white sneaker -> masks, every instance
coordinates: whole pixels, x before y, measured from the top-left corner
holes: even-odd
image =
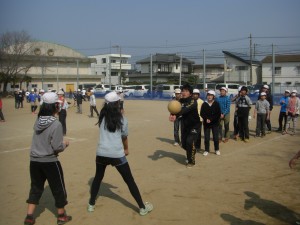
[[[147,202],[144,203],[145,207],[146,208],[140,208],[139,214],[142,216],[146,215],[147,214],[153,210],[153,205],[151,203]]]
[[[88,212],[94,212],[95,208],[95,205],[92,205],[88,204],[87,209]]]
[[[221,154],[219,150],[218,150],[214,153],[219,156],[221,155]]]
[[[178,146],[180,144],[176,142],[175,141],[174,146]]]
[[[207,156],[208,154],[208,152],[206,151],[204,151],[203,156]]]

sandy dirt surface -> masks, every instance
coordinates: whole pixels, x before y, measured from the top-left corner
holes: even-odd
[[[68,213],[73,216],[73,221],[67,224],[82,225],[106,224],[113,225],[139,225],[144,224],[151,225],[196,225],[243,224],[247,225],[276,224],[294,224],[296,219],[300,220],[300,163],[292,171],[288,166],[288,161],[300,148],[300,121],[298,131],[295,136],[281,134],[273,132],[264,138],[254,138],[255,120],[250,121],[251,138],[250,143],[238,142],[231,139],[228,143],[220,145],[221,156],[214,155],[213,150],[206,158],[201,154],[196,154],[196,165],[190,169],[185,168],[185,152],[179,147],[173,146],[173,123],[168,122],[167,101],[127,100],[125,104],[125,114],[129,122],[129,153],[128,160],[144,201],[150,201],[154,206],[154,211],[144,217],[138,215],[138,208],[127,187],[115,168],[108,166],[101,188],[94,213],[88,213],[86,209],[89,197],[89,190],[95,171],[95,153],[98,140],[98,128],[95,124],[97,119],[88,117],[89,111],[88,101],[83,103],[83,115],[75,114],[75,106],[68,109],[66,139],[70,140],[70,146],[59,157],[63,167],[69,203],[66,208]],[[27,206],[26,201],[30,188],[29,165],[29,151],[33,132],[32,128],[37,115],[30,114],[30,105],[26,103],[24,109],[14,109],[14,99],[3,99],[3,110],[6,122],[0,124],[0,170],[1,178],[0,187],[1,201],[0,225],[23,224]],[[47,182],[44,193],[35,214],[37,224],[56,224],[56,211],[53,198]],[[279,107],[275,106],[271,116],[273,128],[277,130]],[[97,99],[98,109],[103,103],[103,99]],[[233,119],[231,116],[231,132]],[[211,141],[211,151],[213,146]]]

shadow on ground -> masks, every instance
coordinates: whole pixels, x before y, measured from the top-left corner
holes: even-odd
[[[183,153],[181,154],[170,152],[163,150],[157,150],[152,154],[154,155],[150,155],[147,157],[155,161],[164,158],[170,158],[176,161],[177,163],[185,165],[186,164],[185,159],[186,161],[185,152],[181,152]]]
[[[50,188],[49,186],[46,186],[43,193],[38,206],[37,205],[36,209],[34,213],[36,219],[37,218],[47,209],[53,214],[56,216],[57,216],[57,210],[55,206],[55,201]]]
[[[131,203],[122,197],[112,191],[112,189],[117,189],[118,187],[107,183],[101,182],[100,189],[97,196],[96,201],[100,201],[102,200],[98,198],[101,196],[109,198],[117,201],[124,205],[126,207],[130,208],[135,211],[139,211],[139,207]],[[88,182],[89,186],[91,187],[94,177],[92,177]],[[120,182],[123,182],[121,175],[120,176]],[[133,197],[132,199],[134,200]],[[99,206],[99,202],[98,203]],[[129,189],[128,190],[129,192]]]

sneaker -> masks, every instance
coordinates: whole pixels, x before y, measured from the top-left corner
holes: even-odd
[[[34,225],[35,223],[35,219],[31,216],[26,216],[26,217],[24,221],[24,225]]]
[[[147,214],[153,210],[153,205],[151,203],[147,202],[145,202],[145,208],[140,208],[139,214],[142,216],[146,215]]]
[[[191,168],[195,165],[190,163],[189,163],[185,166],[188,168]]]
[[[174,146],[178,146],[179,144],[180,143],[176,142],[175,141]]]
[[[219,156],[221,155],[221,154],[219,150],[218,150],[214,153]]]
[[[208,155],[208,151],[204,151],[203,156],[207,156]]]
[[[62,225],[72,220],[72,217],[65,214],[61,215],[59,215],[57,219],[57,223],[58,225]]]
[[[88,204],[87,209],[88,212],[94,212],[95,208],[95,205],[92,205]]]
[[[248,141],[250,140],[246,138],[244,141],[246,143],[250,142]]]

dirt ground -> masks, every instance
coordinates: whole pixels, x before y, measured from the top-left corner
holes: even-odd
[[[144,201],[150,201],[154,206],[154,210],[148,215],[144,217],[139,216],[137,205],[116,169],[108,166],[99,194],[94,213],[88,213],[86,209],[89,197],[89,190],[95,171],[95,155],[98,138],[97,118],[88,118],[89,110],[88,102],[83,102],[83,115],[75,114],[75,106],[68,109],[66,138],[70,140],[70,146],[59,157],[63,167],[69,203],[66,208],[69,214],[73,216],[73,221],[67,224],[82,225],[106,224],[115,225],[125,224],[136,225],[183,225],[210,225],[243,224],[247,225],[276,224],[295,224],[296,219],[300,220],[300,163],[292,171],[288,166],[288,161],[300,148],[300,122],[298,126],[298,133],[294,136],[273,132],[264,138],[253,138],[255,122],[252,118],[250,122],[251,137],[249,143],[237,142],[231,139],[228,143],[220,145],[221,156],[214,155],[213,150],[206,158],[201,154],[196,154],[196,165],[190,169],[185,168],[185,152],[179,147],[173,146],[173,124],[168,121],[167,101],[127,100],[125,104],[125,114],[129,122],[129,153],[128,160]],[[30,114],[30,105],[26,103],[24,109],[14,109],[14,99],[3,99],[3,110],[6,122],[0,124],[0,172],[1,176],[0,191],[2,209],[0,213],[0,225],[22,224],[26,213],[26,200],[28,196],[30,184],[29,169],[29,151],[33,132],[32,128],[37,115]],[[47,183],[44,193],[35,214],[37,224],[56,224],[56,211],[53,198]],[[277,130],[279,107],[275,106],[271,116],[273,128]],[[103,99],[97,99],[98,109],[103,103]],[[231,132],[233,118],[231,117]]]

